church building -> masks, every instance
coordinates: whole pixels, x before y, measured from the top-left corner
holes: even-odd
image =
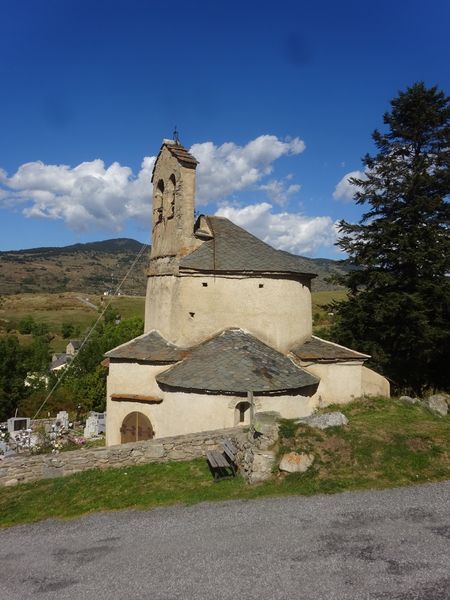
[[[107,352],[108,364],[106,437],[108,445],[249,424],[250,408],[248,393],[253,393],[255,411],[277,411],[284,418],[306,417],[318,407],[333,403],[344,403],[363,395],[376,394],[389,395],[389,385],[386,379],[363,365],[369,356],[321,339],[312,335],[311,280],[316,276],[305,271],[300,257],[273,248],[224,217],[201,215],[195,219],[195,180],[197,160],[177,141],[164,140],[153,170],[152,246],[148,270],[144,334]]]

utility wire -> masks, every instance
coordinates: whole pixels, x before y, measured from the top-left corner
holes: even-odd
[[[61,374],[51,389],[35,414],[32,420],[35,420],[43,408],[54,392],[59,386],[73,365],[85,345],[91,336],[100,321],[111,304],[112,300],[110,300],[102,311],[93,325],[83,340],[77,353],[67,367],[62,370]],[[148,244],[144,244],[132,264],[116,289],[112,295],[112,297],[117,296],[122,286],[137,263],[140,259],[143,253],[148,248]]]

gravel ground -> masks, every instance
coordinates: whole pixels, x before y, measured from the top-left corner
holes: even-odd
[[[261,600],[294,599],[358,599],[435,600],[450,599],[450,482],[382,491],[356,492],[328,496],[296,497],[200,504],[196,506],[96,514],[69,522],[49,521],[0,530],[0,600],[92,598],[96,600],[255,599]]]

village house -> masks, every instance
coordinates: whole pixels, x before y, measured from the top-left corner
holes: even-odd
[[[63,353],[54,353],[52,356],[52,360],[49,369],[50,372],[57,372],[63,370],[75,356],[79,350],[81,346],[81,340],[70,340],[66,346],[66,351]]]
[[[370,394],[389,394],[389,385],[386,379],[363,365],[369,356],[312,336],[311,281],[316,275],[304,272],[300,257],[273,248],[225,218],[202,215],[195,219],[195,180],[197,161],[183,146],[173,140],[164,140],[153,170],[152,247],[148,271],[144,334],[108,352],[107,410],[106,437],[108,445],[235,426],[249,422],[250,406],[246,395],[252,391],[256,411],[276,411],[286,418],[308,416],[319,406],[347,402],[357,397]]]

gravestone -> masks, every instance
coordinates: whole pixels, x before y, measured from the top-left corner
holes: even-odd
[[[67,412],[65,411],[61,411],[57,413],[56,418],[56,424],[60,423],[60,428],[67,429],[68,429],[69,425],[69,416]]]
[[[106,414],[104,413],[91,412],[89,416],[86,421],[86,425],[84,429],[84,437],[88,439],[97,436],[102,433],[105,433],[105,418]]]
[[[30,418],[18,417],[14,417],[7,420],[7,426],[9,435],[13,435],[19,431],[26,430],[30,428]]]

